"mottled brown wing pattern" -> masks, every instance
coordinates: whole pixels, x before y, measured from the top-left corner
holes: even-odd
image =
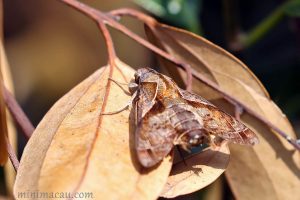
[[[155,99],[157,94],[157,90],[158,84],[155,82],[142,82],[139,87],[137,98],[138,98],[138,105],[140,114],[139,117],[140,118],[144,117],[147,112],[153,107],[156,101]],[[139,121],[138,119],[137,121]]]
[[[216,107],[208,101],[201,97],[197,95],[180,89],[180,94],[181,92],[183,98],[188,101],[189,104],[196,108],[196,112],[203,118],[204,128],[210,133],[216,136],[234,143],[246,145],[254,145],[260,142],[258,139],[254,132],[253,132],[242,123],[223,111],[222,111]]]
[[[141,164],[146,167],[150,167],[156,164],[161,161],[164,157],[168,155],[174,146],[173,142],[176,136],[176,131],[169,122],[168,117],[169,113],[169,109],[164,109],[161,105],[155,104],[150,111],[146,113],[144,117],[140,118],[138,116],[138,123],[135,136],[136,138],[136,149],[138,158]],[[139,113],[143,113],[142,108],[139,104],[143,102],[137,101],[137,116]]]

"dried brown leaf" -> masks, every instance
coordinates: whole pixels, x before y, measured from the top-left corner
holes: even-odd
[[[243,63],[226,51],[201,37],[183,30],[171,27],[162,24],[158,24],[152,29],[146,28],[147,35],[150,40],[180,60],[191,65],[191,67],[204,75],[211,80],[218,84],[220,88],[254,110],[294,138],[295,134],[288,120],[285,116],[269,97],[265,89],[259,81],[247,67]],[[293,199],[293,196],[300,196],[299,183],[300,172],[299,167],[299,152],[294,152],[293,148],[287,141],[282,138],[277,136],[270,128],[251,116],[243,113],[242,121],[258,134],[261,142],[253,148],[249,148],[241,146],[233,146],[231,151],[232,155],[232,159],[226,172],[227,177],[236,198],[241,199]],[[228,112],[233,114],[233,106],[228,104],[220,95],[204,84],[194,79],[193,90],[204,97],[211,100],[216,104]],[[183,83],[184,74],[182,70],[176,71],[174,65],[162,59],[163,64],[179,83]]]
[[[197,191],[201,188],[205,187],[215,181],[225,170],[229,162],[229,156],[230,158],[229,150],[227,145],[222,145],[222,146],[215,149],[216,150],[209,149],[197,154],[195,154],[185,159],[185,163],[182,161],[174,164],[169,178],[167,183],[161,195],[162,197],[169,198],[173,198],[177,196],[191,193]]]
[[[3,87],[4,81],[3,79],[2,68],[6,67],[2,65],[4,65],[3,59],[4,60],[3,54],[4,49],[2,48],[3,46],[3,41],[2,34],[3,36],[2,25],[2,16],[0,16],[0,61],[0,165],[3,166],[6,162],[8,158],[8,154],[6,146],[6,138],[8,137],[7,124],[6,117],[5,104],[2,89],[3,91]],[[2,4],[3,2],[1,0],[0,5],[0,9],[2,12]]]
[[[13,85],[8,63],[4,48],[2,43],[0,46],[1,67],[1,70],[3,74],[3,81],[7,89],[12,93],[13,93]],[[7,109],[5,109],[6,111],[6,116],[2,119],[3,121],[6,117],[7,130],[8,138],[15,152],[17,152],[17,142],[16,131],[14,123],[12,117]],[[5,169],[5,179],[6,183],[7,193],[12,196],[12,190],[15,178],[16,173],[14,168],[11,163],[12,162],[6,162]],[[0,140],[3,141],[1,138]],[[2,90],[1,93],[2,95]]]
[[[6,145],[6,141],[8,136],[7,126],[6,113],[6,109],[3,94],[2,89],[3,91],[3,83],[2,74],[0,70],[0,166],[4,166],[7,161],[8,157],[8,153]]]
[[[3,40],[3,17],[1,14],[0,19],[0,32],[1,36],[0,47],[0,69],[3,79],[1,77],[1,82],[3,81],[3,82],[8,90],[9,90],[12,94],[14,89],[10,71],[10,69],[4,47]],[[4,119],[3,120],[6,118],[8,137],[9,141],[13,148],[16,153],[17,151],[17,143],[16,132],[12,117],[11,116],[8,110],[6,108],[6,115]],[[15,170],[11,163],[12,162],[6,162],[5,168],[5,181],[7,190],[6,191],[8,195],[12,196],[12,190],[15,178]],[[0,4],[0,10],[3,11],[3,1],[1,1]],[[3,101],[2,92],[1,90],[1,101]],[[0,143],[4,141],[3,138],[0,138]],[[0,149],[4,147],[6,147],[1,144],[0,145]],[[2,131],[0,134],[3,133]]]
[[[124,106],[130,97],[125,94],[120,87],[112,82],[108,83],[110,67],[103,67],[73,89],[56,103],[45,116],[29,141],[24,151],[17,176],[14,192],[17,199],[19,192],[30,191],[53,192],[57,191],[70,192],[92,192],[94,199],[143,199],[157,199],[166,182],[172,165],[172,160],[169,155],[160,165],[153,169],[143,169],[136,158],[134,146],[134,132],[133,119],[128,110],[112,115],[100,115],[101,112],[108,112],[117,110]],[[121,71],[114,67],[112,78],[117,81],[126,82],[133,77],[134,70],[122,63],[116,62]]]

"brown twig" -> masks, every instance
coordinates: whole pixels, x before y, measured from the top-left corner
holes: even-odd
[[[172,62],[186,71],[187,75],[186,85],[186,89],[190,91],[192,87],[192,76],[191,69],[190,65],[189,65],[178,60],[174,57],[145,40],[121,24],[116,21],[114,17],[113,18],[111,14],[106,14],[100,11],[86,5],[77,1],[78,0],[60,0],[68,5],[73,7],[90,17],[98,23],[101,22],[106,23],[112,27],[118,30],[139,43],[164,58]],[[140,19],[145,19],[144,15],[140,15]],[[138,14],[138,11],[135,13]],[[147,22],[151,24],[149,21]],[[149,20],[150,16],[148,19]]]
[[[114,16],[120,16],[120,17],[125,15],[126,16],[131,16],[144,22],[148,25],[156,26],[154,25],[158,22],[155,19],[139,11],[129,8],[123,8],[119,9],[116,9],[109,12],[109,14],[110,14]]]
[[[293,145],[296,149],[300,151],[300,145],[293,139],[283,131],[278,128],[270,122],[253,110],[241,102],[237,99],[221,89],[217,84],[213,82],[203,75],[194,70],[187,64],[178,60],[168,53],[162,50],[150,43],[131,31],[121,24],[115,20],[115,16],[121,16],[125,15],[132,16],[142,21],[146,24],[151,28],[155,28],[156,21],[152,18],[138,11],[130,9],[120,9],[112,11],[107,14],[97,10],[75,0],[60,0],[68,5],[73,7],[95,20],[97,23],[101,22],[106,23],[112,27],[120,31],[134,40],[139,43],[151,50],[162,57],[172,62],[186,71],[187,75],[187,82],[186,80],[187,89],[190,90],[192,82],[192,76],[193,76],[215,90],[221,94],[232,103],[234,101],[234,105],[240,107],[251,115],[259,120],[275,131],[283,137]]]
[[[113,67],[117,64],[115,64],[116,55],[112,39],[109,32],[107,28],[103,22],[98,22],[98,25],[105,39],[106,44],[108,52],[108,61],[110,66]]]
[[[19,167],[19,161],[17,157],[11,144],[10,143],[8,138],[6,136],[5,142],[6,140],[6,145],[8,153],[8,156],[16,172],[17,172],[17,171]]]
[[[117,67],[115,61],[117,59],[113,44],[113,42],[109,32],[104,22],[102,21],[98,21],[98,26],[105,40],[106,45],[108,52],[109,75],[109,77],[105,88],[106,88],[102,106],[101,109],[98,121],[97,130],[96,130],[92,145],[89,149],[87,157],[87,160],[84,166],[84,170],[80,178],[79,182],[76,186],[73,192],[74,195],[79,189],[86,175],[87,169],[89,165],[89,159],[91,155],[93,147],[99,134],[99,131],[102,123],[103,117],[102,113],[104,113],[108,100],[109,93],[111,85],[111,81],[113,74],[114,68],[116,68]]]
[[[34,127],[16,100],[10,92],[4,87],[3,88],[3,94],[6,105],[12,116],[21,129],[24,135],[27,139],[29,139],[33,132],[35,128]]]

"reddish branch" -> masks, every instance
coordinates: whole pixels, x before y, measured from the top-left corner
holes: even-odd
[[[108,52],[108,58],[109,66],[114,67],[115,67],[116,64],[115,63],[116,54],[115,51],[112,39],[109,32],[107,28],[103,22],[98,22],[98,25],[105,39],[106,44]]]
[[[29,139],[32,134],[34,130],[33,126],[22,109],[19,105],[16,100],[10,92],[4,87],[6,86],[2,86],[3,97],[5,102],[6,106],[10,112],[15,121],[19,126],[21,128],[22,132],[26,138],[27,139]],[[18,169],[19,165],[19,161],[10,143],[8,138],[5,138],[6,145],[8,153],[8,156],[16,172]]]
[[[9,158],[15,170],[16,171],[17,171],[19,167],[19,163],[18,158],[17,158],[13,148],[11,144],[10,143],[8,138],[5,138],[6,144],[7,149]]]
[[[146,23],[147,25],[154,26],[158,22],[155,19],[143,13],[133,9],[129,8],[120,8],[122,9],[118,9],[110,11],[109,14],[110,14],[114,16],[130,16],[140,20]]]
[[[32,134],[34,130],[34,127],[16,100],[13,96],[7,89],[8,88],[3,87],[3,96],[7,107],[15,121],[19,126],[21,128],[22,132],[27,139],[29,139]]]
[[[300,145],[286,133],[278,128],[269,121],[246,105],[241,102],[237,99],[221,89],[217,84],[213,82],[203,75],[194,70],[187,64],[179,60],[178,60],[168,53],[158,48],[131,31],[121,24],[116,21],[116,17],[125,15],[127,16],[131,16],[144,22],[150,28],[155,28],[156,20],[138,11],[131,9],[126,8],[122,9],[115,10],[108,13],[104,13],[100,11],[86,5],[75,0],[60,0],[68,5],[73,7],[90,17],[94,20],[99,24],[106,23],[112,27],[120,31],[131,38],[154,52],[164,58],[172,62],[186,71],[187,75],[187,79],[186,83],[187,87],[187,90],[191,90],[192,80],[192,76],[193,76],[218,92],[226,99],[232,104],[234,105],[237,111],[241,110],[245,110],[251,115],[259,120],[275,131],[293,145],[296,149],[300,151]],[[113,46],[108,45],[113,43],[110,41],[106,41],[108,47],[109,47],[113,50]],[[109,59],[113,61],[114,54],[109,55]],[[103,34],[107,34],[106,32],[105,28]],[[102,24],[100,27],[103,32]],[[236,114],[239,115],[238,111]]]
[[[115,62],[116,56],[111,36],[104,22],[99,20],[98,25],[100,30],[104,37],[108,52],[109,75],[109,78],[106,85],[106,89],[100,113],[104,113],[108,100],[109,92],[110,90],[113,73],[114,68],[116,68],[116,64]],[[79,181],[74,190],[73,193],[74,194],[78,191],[83,182],[85,178],[86,174],[90,161],[90,157],[92,153],[93,148],[99,135],[99,131],[101,127],[103,119],[103,115],[100,114],[99,117],[98,122],[97,129],[95,132],[93,141],[88,151],[88,153],[84,167],[84,169]]]
[[[186,85],[186,89],[190,91],[192,87],[192,77],[191,68],[189,65],[178,60],[171,55],[155,46],[142,38],[121,24],[116,21],[114,16],[111,14],[107,14],[93,8],[75,0],[60,0],[68,5],[73,7],[90,17],[98,23],[100,22],[105,23],[118,30],[136,41],[154,52],[164,58],[172,62],[186,71],[187,75]],[[148,23],[152,23],[156,22],[154,19],[149,21],[150,17],[147,17]],[[146,19],[145,15],[144,14],[139,16],[141,20]]]

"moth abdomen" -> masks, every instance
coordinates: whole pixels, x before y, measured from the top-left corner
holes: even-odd
[[[171,126],[172,125],[176,132],[177,136],[176,141],[175,139],[174,144],[178,144],[182,146],[184,149],[188,149],[192,146],[196,146],[203,143],[209,141],[206,139],[207,135],[204,129],[203,128],[203,121],[201,117],[194,112],[192,107],[191,106],[178,103],[179,104],[174,104],[168,108],[167,107],[168,111],[169,115],[168,115]]]

